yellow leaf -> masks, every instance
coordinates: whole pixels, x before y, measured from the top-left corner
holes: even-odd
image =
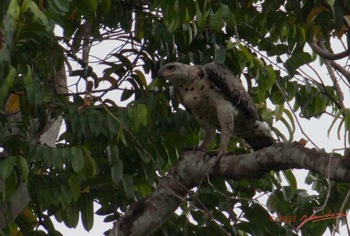
[[[299,140],[299,144],[302,144],[300,145],[305,146],[306,145],[308,141],[306,139],[302,138]]]
[[[19,101],[19,95],[15,94],[11,94],[8,99],[5,107],[5,112],[6,114],[10,114],[18,112],[20,110]]]
[[[317,16],[318,15],[323,12],[328,10],[329,9],[324,6],[316,6],[318,7],[314,7],[310,12],[307,18],[306,22],[308,26],[310,25]]]

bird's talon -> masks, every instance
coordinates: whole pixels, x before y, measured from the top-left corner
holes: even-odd
[[[205,152],[205,150],[204,150],[199,147],[183,147],[183,151],[200,151]]]
[[[207,157],[207,156],[211,158],[217,156],[218,156],[219,152],[217,151],[210,151],[206,152],[204,156]]]

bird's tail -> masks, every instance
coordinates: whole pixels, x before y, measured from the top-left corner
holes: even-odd
[[[272,145],[276,142],[274,138],[272,137],[270,128],[266,122],[258,121],[256,121],[256,123],[254,127],[254,132],[250,132],[245,138],[244,136],[245,141],[251,146],[254,151],[260,150],[261,149]]]

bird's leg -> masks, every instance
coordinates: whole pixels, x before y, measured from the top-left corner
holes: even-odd
[[[223,155],[227,154],[227,147],[230,139],[231,133],[226,131],[227,130],[222,130],[220,136],[220,144],[219,148],[218,157],[222,156]]]
[[[223,106],[219,106],[217,109],[218,117],[221,129],[220,138],[220,143],[218,155],[219,158],[223,155],[227,154],[227,149],[230,139],[231,136],[233,132],[234,124],[234,111],[232,111],[231,107]]]
[[[211,127],[212,128],[205,128],[205,136],[201,144],[198,148],[201,150],[206,151],[208,151],[208,147],[211,141],[213,141],[214,138],[216,133],[216,129]]]
[[[213,141],[214,138],[216,133],[216,128],[211,127],[209,128],[205,128],[205,136],[201,144],[201,145],[197,148],[206,152],[204,156],[204,160],[208,155],[210,157],[215,156],[217,155],[217,151],[208,151],[208,147],[211,141]]]
[[[214,138],[216,133],[216,129],[211,127],[207,128],[204,128],[205,132],[205,136],[202,142],[199,146],[193,147],[187,147],[183,148],[183,150],[192,151],[202,151],[207,153],[208,149],[208,147],[210,143]]]

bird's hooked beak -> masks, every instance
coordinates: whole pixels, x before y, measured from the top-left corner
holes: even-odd
[[[168,73],[166,69],[164,66],[160,68],[157,73],[157,77],[160,79],[166,79],[166,77],[168,77],[170,75],[169,72]]]
[[[169,80],[173,77],[175,76],[176,78],[177,70],[177,65],[173,64],[172,62],[161,67],[157,73],[158,78],[165,80]]]

